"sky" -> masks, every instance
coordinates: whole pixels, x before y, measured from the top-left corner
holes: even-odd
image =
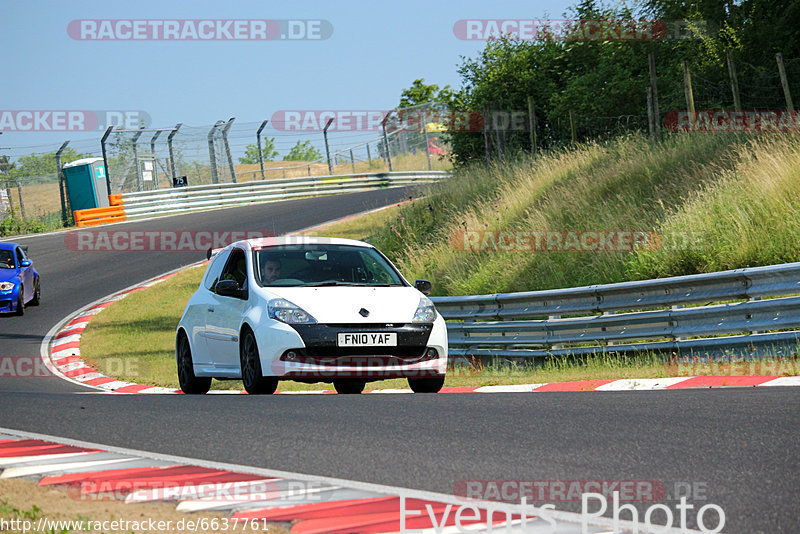
[[[574,0],[516,1],[380,1],[305,1],[279,2],[242,0],[233,2],[141,0],[135,2],[79,0],[75,1],[1,0],[2,14],[0,21],[1,109],[7,118],[21,111],[58,111],[81,110],[145,112],[154,127],[169,127],[179,122],[195,126],[210,125],[221,119],[236,117],[238,123],[257,124],[280,110],[384,110],[398,106],[401,91],[418,78],[443,86],[461,87],[457,70],[462,56],[474,58],[486,42],[456,38],[453,27],[459,19],[510,19],[561,18]],[[80,40],[80,20],[135,20],[220,19],[271,20],[318,20],[333,33],[326,39],[296,40]],[[102,131],[57,132],[47,131],[19,131],[19,123],[0,123],[2,153],[16,157],[23,153],[51,151],[68,138],[78,147],[98,145]],[[91,26],[84,26],[85,36],[93,36]],[[235,152],[243,150],[244,142],[234,145]],[[52,128],[52,116],[43,123]]]

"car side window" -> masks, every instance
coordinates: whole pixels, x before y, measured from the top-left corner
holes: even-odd
[[[227,261],[230,254],[230,249],[217,254],[212,260],[207,270],[203,283],[205,288],[213,292],[216,284],[220,278],[220,274]]]
[[[8,269],[14,268],[14,253],[10,250],[0,250],[0,268],[10,268]]]
[[[220,276],[220,280],[235,280],[241,289],[247,288],[247,268],[245,256],[245,252],[241,249],[236,248],[232,250],[229,258]]]
[[[17,267],[21,269],[21,265],[22,261],[26,258],[21,248],[17,248],[16,250],[17,260]]]

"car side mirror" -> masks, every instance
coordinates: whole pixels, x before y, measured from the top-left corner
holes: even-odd
[[[430,295],[432,288],[431,281],[426,280],[417,279],[419,280],[415,280],[414,287],[426,296]]]
[[[215,291],[218,295],[243,299],[246,295],[246,292],[238,284],[235,280],[219,280],[215,287]]]
[[[22,268],[28,267],[32,265],[32,262],[29,260],[22,260],[20,264]]]

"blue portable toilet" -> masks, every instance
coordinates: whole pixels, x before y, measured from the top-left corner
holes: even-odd
[[[109,206],[109,193],[106,178],[106,170],[102,158],[96,157],[76,160],[63,166],[63,172],[68,194],[71,211]]]

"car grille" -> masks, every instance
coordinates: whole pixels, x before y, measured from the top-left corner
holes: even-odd
[[[373,366],[378,365],[398,365],[418,362],[423,358],[432,329],[432,324],[405,324],[399,323],[389,326],[385,323],[373,324],[332,324],[292,325],[302,338],[306,347],[295,351],[305,363],[340,366],[347,365]],[[337,337],[339,333],[386,333],[392,332],[397,334],[397,346],[345,347],[337,347]]]

